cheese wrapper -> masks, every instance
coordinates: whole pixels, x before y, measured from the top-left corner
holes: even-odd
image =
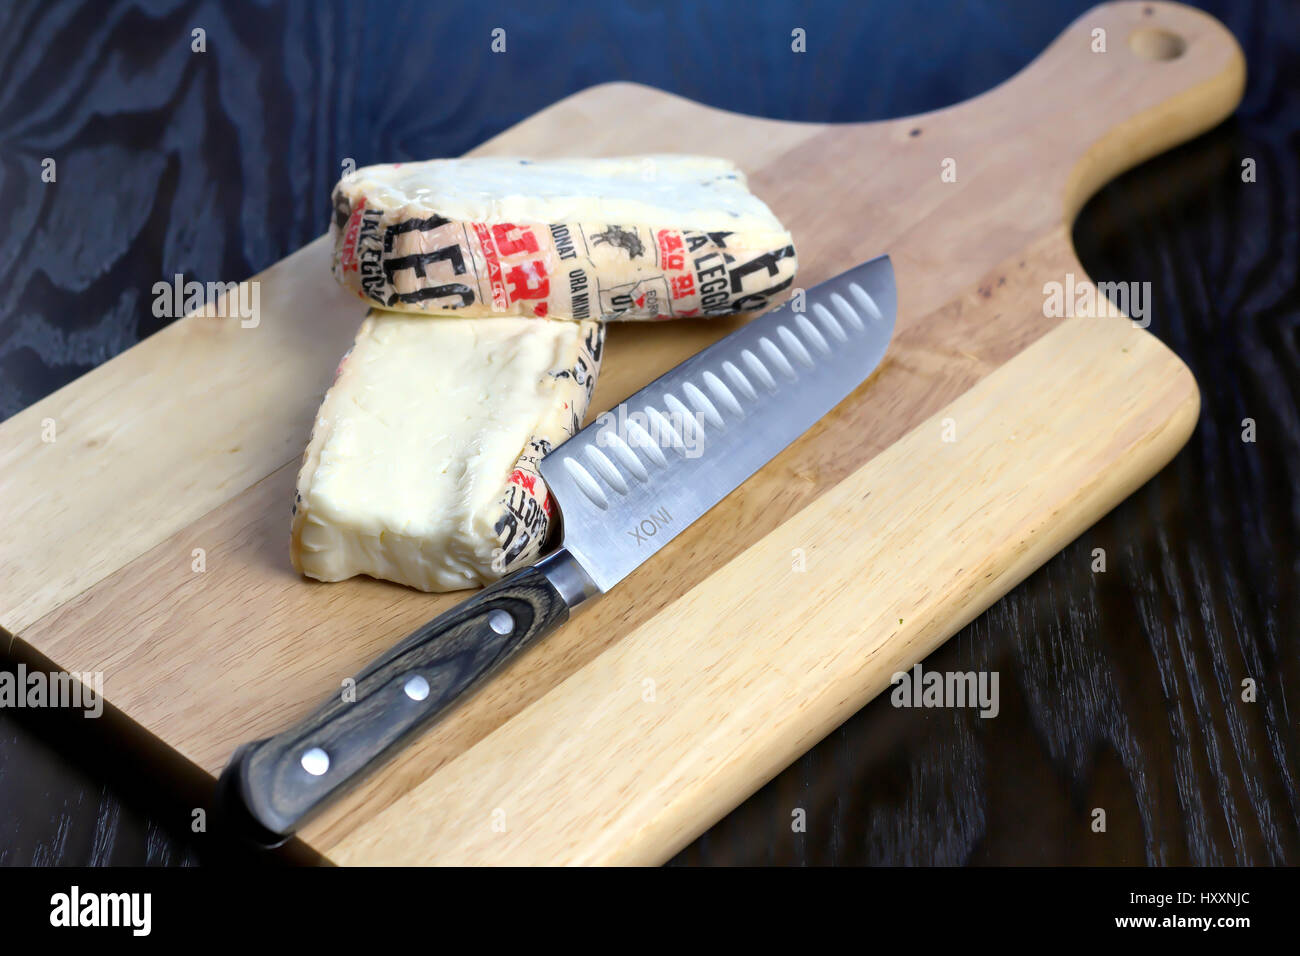
[[[333,192],[334,274],[344,287],[388,310],[473,317],[514,315],[582,320],[648,320],[716,316],[769,309],[792,286],[797,264],[792,236],[747,186],[743,172],[727,160],[689,156],[648,156],[591,160],[462,159],[366,167],[342,179]]]

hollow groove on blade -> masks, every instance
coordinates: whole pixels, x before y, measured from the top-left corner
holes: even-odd
[[[819,420],[870,375],[885,354],[895,324],[896,294],[889,257],[878,257],[807,291],[804,311],[794,312],[790,303],[757,318],[686,361],[625,400],[550,453],[541,463],[541,473],[562,514],[565,548],[575,555],[602,591],[607,591]]]

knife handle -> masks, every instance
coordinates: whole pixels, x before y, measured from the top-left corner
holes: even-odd
[[[352,686],[337,694],[301,723],[279,734],[241,747],[225,770],[219,791],[225,799],[241,802],[239,818],[249,817],[272,835],[286,835],[360,777],[406,737],[445,710],[506,661],[565,622],[571,609],[584,595],[569,593],[575,562],[562,550],[539,564],[509,575],[414,631],[361,672]]]

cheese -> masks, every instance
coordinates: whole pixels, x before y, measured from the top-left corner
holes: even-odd
[[[326,582],[364,574],[429,591],[455,590],[487,583],[538,558],[554,511],[537,467],[541,458],[580,427],[599,370],[604,325],[514,318],[463,320],[373,312],[364,321],[319,410],[298,478],[291,534],[291,560],[302,574]]]
[[[766,205],[748,190],[744,174],[730,161],[706,157],[664,155],[610,159],[529,160],[494,158],[446,160],[364,167],[343,178],[333,192],[334,273],[345,288],[386,309],[468,317],[514,315],[575,319],[669,319],[765,310],[793,283],[797,262],[791,235]]]

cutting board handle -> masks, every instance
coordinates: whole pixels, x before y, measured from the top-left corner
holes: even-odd
[[[1018,185],[1040,177],[1046,195],[1062,197],[1064,222],[1068,226],[1087,199],[1105,183],[1134,166],[1215,126],[1232,113],[1241,98],[1245,81],[1245,61],[1237,41],[1224,25],[1208,14],[1180,3],[1138,1],[1099,5],[1083,14],[1025,69],[989,93],[952,108],[972,152],[991,149],[990,142],[1000,142],[1018,151]]]

